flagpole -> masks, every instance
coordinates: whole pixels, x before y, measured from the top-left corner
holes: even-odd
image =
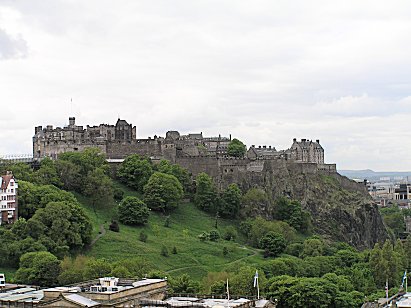
[[[258,276],[257,278],[257,298],[259,301],[260,297],[259,287]]]
[[[229,292],[229,288],[228,277],[227,279],[227,308],[229,308],[229,303],[230,297]]]

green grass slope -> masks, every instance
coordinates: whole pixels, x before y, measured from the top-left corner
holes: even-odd
[[[152,263],[157,269],[173,275],[189,274],[192,278],[199,279],[211,272],[220,271],[242,262],[251,265],[258,265],[264,261],[259,250],[243,245],[240,241],[235,242],[222,239],[216,242],[207,241],[202,243],[197,236],[205,231],[215,230],[215,218],[199,210],[191,203],[182,203],[170,216],[170,226],[165,228],[164,224],[166,217],[160,213],[151,212],[148,225],[141,227],[133,227],[120,224],[120,232],[116,233],[108,230],[111,219],[116,216],[113,206],[108,206],[104,209],[93,210],[88,199],[81,196],[77,196],[92,220],[93,226],[93,236],[97,236],[103,225],[105,232],[85,254],[91,256],[113,260],[142,256]],[[230,221],[218,218],[218,230],[222,236],[229,225],[237,227],[238,221]],[[141,242],[138,235],[143,231],[149,236],[147,242]],[[126,195],[139,195],[123,186],[115,184],[123,189]],[[163,246],[168,247],[169,257],[161,256],[161,250]],[[228,248],[229,253],[224,257],[223,253],[224,246]],[[177,250],[177,254],[171,254],[174,246]]]

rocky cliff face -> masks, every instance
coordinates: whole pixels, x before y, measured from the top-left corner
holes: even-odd
[[[388,236],[385,226],[376,206],[373,205],[370,197],[362,184],[358,184],[336,173],[332,174],[324,174],[315,171],[311,168],[293,163],[274,162],[265,162],[264,169],[259,173],[245,171],[238,174],[235,178],[222,175],[221,179],[224,185],[230,182],[236,182],[245,189],[253,187],[261,187],[266,191],[272,200],[279,196],[287,196],[300,201],[303,207],[311,213],[315,232],[335,241],[344,241],[360,249],[371,248],[375,243],[384,241]],[[263,209],[261,214],[269,218],[270,214],[267,209]]]

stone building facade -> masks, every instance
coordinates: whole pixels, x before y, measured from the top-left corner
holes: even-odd
[[[118,119],[116,125],[101,124],[97,126],[88,126],[84,128],[75,124],[75,118],[71,117],[69,121],[69,125],[62,128],[53,128],[50,124],[44,128],[40,126],[35,128],[35,134],[33,138],[33,157],[39,159],[43,157],[57,158],[60,153],[71,151],[81,151],[89,147],[95,147],[100,148],[110,161],[120,162],[129,155],[138,154],[150,157],[154,160],[166,159],[187,168],[194,176],[200,172],[206,172],[216,179],[238,177],[239,174],[248,173],[253,173],[255,176],[265,168],[278,168],[285,164],[299,164],[298,168],[305,172],[315,172],[332,173],[336,172],[336,164],[324,164],[324,150],[318,140],[314,141],[303,139],[299,141],[294,139],[291,148],[284,150],[278,150],[273,146],[251,146],[244,157],[239,159],[234,159],[227,154],[228,146],[231,141],[231,135],[227,137],[205,137],[202,132],[182,135],[177,131],[168,131],[164,137],[155,136],[140,140],[136,135],[136,127],[123,120]]]

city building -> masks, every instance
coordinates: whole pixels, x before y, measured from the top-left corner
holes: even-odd
[[[7,174],[0,177],[0,225],[5,224],[10,224],[14,222],[18,219],[18,207],[17,196],[18,184],[11,172],[7,172]]]

